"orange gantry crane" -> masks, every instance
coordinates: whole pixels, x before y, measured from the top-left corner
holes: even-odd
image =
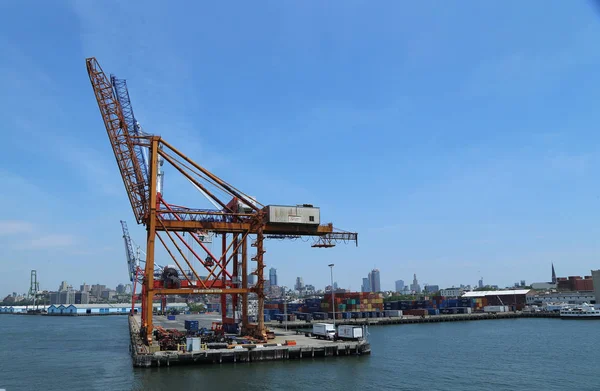
[[[320,209],[307,204],[292,206],[264,205],[218,177],[190,159],[159,136],[143,133],[134,116],[125,82],[106,75],[94,57],[86,59],[87,70],[104,123],[137,223],[145,225],[147,230],[146,259],[142,283],[142,338],[148,345],[152,343],[153,320],[152,315],[154,296],[162,295],[217,294],[221,296],[223,324],[234,323],[240,305],[242,333],[266,340],[266,330],[264,324],[264,238],[294,238],[309,236],[315,238],[313,247],[333,247],[337,241],[357,243],[357,233],[336,230],[332,224],[320,225]],[[196,209],[167,203],[162,195],[162,165],[166,162],[181,174],[214,205],[214,209]],[[163,273],[155,273],[155,246],[157,238],[175,265],[165,267]],[[208,232],[221,237],[221,254],[215,254],[205,244],[203,237]],[[250,323],[248,315],[248,297],[249,293],[256,293],[258,300],[257,323]],[[255,262],[256,285],[248,287],[249,245],[256,249],[250,260]],[[193,239],[194,247],[183,237],[187,233]],[[227,300],[231,303],[231,317],[227,316]],[[195,264],[203,274],[197,272]]]

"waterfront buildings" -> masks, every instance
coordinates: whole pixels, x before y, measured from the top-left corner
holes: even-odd
[[[427,293],[435,293],[439,291],[440,290],[438,285],[425,285],[424,291]]]
[[[577,304],[590,303],[598,303],[593,292],[550,292],[548,293],[529,293],[526,298],[527,305],[539,305],[557,303]]]
[[[451,288],[443,289],[440,291],[440,295],[444,297],[451,298],[456,298],[462,296],[464,292],[464,288],[456,288]]]

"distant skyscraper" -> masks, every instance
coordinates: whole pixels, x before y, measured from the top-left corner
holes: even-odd
[[[398,292],[402,292],[404,289],[404,281],[402,280],[397,280],[395,283],[395,291]]]
[[[87,285],[84,281],[83,285],[80,286],[80,292],[89,292],[90,290],[90,285]],[[81,304],[83,303],[79,303],[77,304]]]
[[[417,279],[416,274],[414,274],[413,282],[411,285],[410,289],[416,293],[421,293],[421,289]]]
[[[552,284],[556,284],[557,283],[557,279],[553,263],[552,264]]]
[[[116,290],[117,294],[124,294],[125,292],[125,285],[121,284],[119,284],[118,286],[117,284]]]
[[[479,288],[483,288],[484,284],[483,286],[483,277],[481,277],[481,278],[478,282],[478,286]]]
[[[277,276],[277,272],[275,268],[270,268],[269,273],[269,281],[271,286],[278,286]]]
[[[435,293],[439,291],[440,291],[439,286],[437,285],[426,285],[424,289],[427,293]]]
[[[301,277],[297,277],[296,279],[295,290],[299,291],[303,291],[304,289],[304,285],[303,278]]]
[[[379,269],[373,269],[370,274],[371,292],[379,292],[381,291],[380,280],[380,273]]]
[[[68,289],[68,285],[66,281],[62,281],[60,285],[58,291],[60,292],[69,290]]]
[[[371,289],[370,278],[363,278],[362,281],[363,281],[362,284],[361,291],[367,293],[371,291]]]
[[[249,273],[247,278],[248,284],[249,286],[254,285],[255,285],[257,280],[256,279],[256,275]]]

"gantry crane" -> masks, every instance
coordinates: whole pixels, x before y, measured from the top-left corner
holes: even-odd
[[[317,238],[314,247],[332,247],[336,241],[357,241],[357,233],[335,230],[332,224],[320,225],[320,210],[310,205],[284,206],[264,205],[202,167],[159,136],[142,133],[133,114],[126,85],[113,77],[111,82],[94,57],[86,59],[87,71],[137,223],[147,226],[146,258],[142,284],[142,337],[148,344],[152,343],[153,320],[151,315],[154,295],[217,294],[221,295],[223,323],[233,323],[241,297],[242,317],[242,333],[266,340],[264,321],[264,240],[266,236],[276,238],[292,238],[311,236]],[[216,209],[196,209],[167,203],[162,194],[160,184],[162,162],[166,162],[181,174],[214,205]],[[156,278],[154,272],[155,244],[157,237],[176,266]],[[204,244],[201,237],[206,231],[221,236],[221,254],[215,254]],[[250,259],[256,263],[255,272],[258,281],[252,288],[248,288],[248,242],[256,251]],[[248,317],[248,295],[252,292],[256,293],[258,300],[257,324],[250,323]],[[185,239],[181,233],[188,233],[202,250],[200,255]],[[169,279],[178,269],[184,278],[174,286]],[[232,304],[232,317],[227,317],[226,305],[228,296]],[[205,275],[201,276],[191,263],[197,263]],[[181,260],[189,267],[191,274],[184,271]],[[186,258],[184,248],[190,253]]]

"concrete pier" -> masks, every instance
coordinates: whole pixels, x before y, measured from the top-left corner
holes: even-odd
[[[165,366],[187,364],[212,364],[277,360],[302,359],[322,357],[367,355],[371,352],[369,343],[365,341],[330,341],[307,337],[302,333],[291,331],[275,330],[276,338],[263,345],[259,344],[251,345],[240,345],[225,349],[207,349],[194,352],[166,351],[158,351],[158,346],[145,346],[139,338],[140,320],[139,316],[129,316],[129,323],[131,342],[130,348],[134,367],[142,367]],[[183,330],[184,319],[190,315],[180,316],[174,321],[168,321],[162,317],[154,317],[155,324],[166,328]],[[297,345],[286,345],[286,340],[294,340]],[[204,318],[203,321],[212,320]]]
[[[490,320],[499,319],[524,318],[560,318],[559,313],[551,312],[535,313],[507,312],[505,313],[481,313],[465,314],[443,315],[435,315],[422,317],[414,316],[393,317],[371,318],[345,319],[336,319],[336,325],[342,324],[353,325],[367,325],[372,326],[398,324],[433,323],[441,322],[462,321]],[[321,320],[308,322],[304,321],[295,321],[287,323],[287,329],[308,329],[312,328],[312,323],[322,322],[331,323],[331,319],[325,321]],[[286,328],[286,322],[269,322],[265,324],[271,328]]]

